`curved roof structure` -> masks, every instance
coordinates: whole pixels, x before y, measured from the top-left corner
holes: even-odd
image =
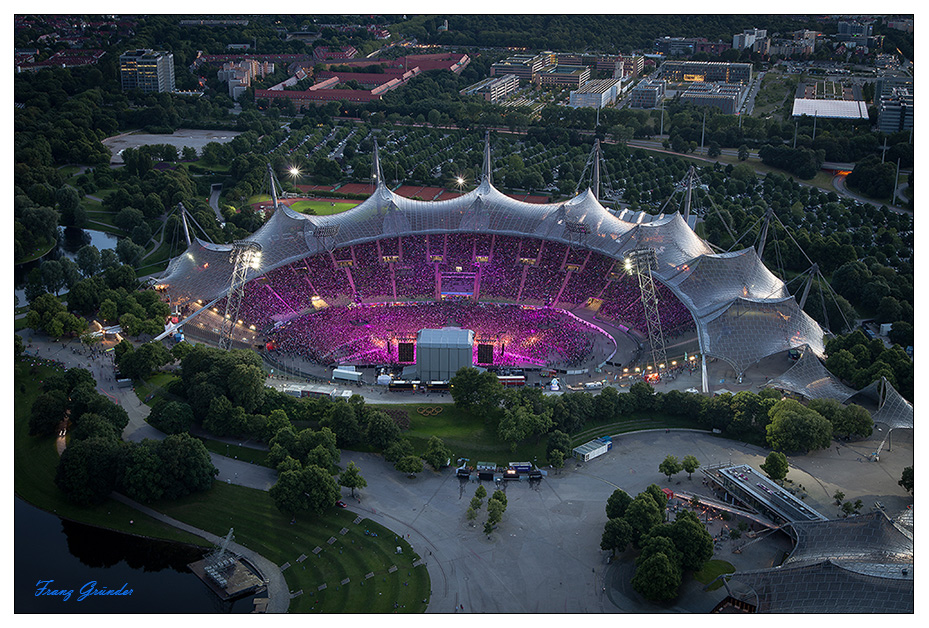
[[[912,613],[914,609],[914,584],[913,575],[914,547],[912,533],[892,521],[881,510],[870,514],[821,522],[794,522],[784,527],[796,538],[796,546],[781,566],[733,574],[726,585],[732,595],[754,605],[759,613]]]
[[[855,396],[873,401],[878,409],[872,413],[872,418],[875,423],[882,423],[892,428],[914,428],[914,410],[913,405],[900,395],[884,376],[880,380],[876,380],[862,390],[857,392]]]
[[[829,398],[844,402],[857,393],[829,373],[819,358],[804,346],[801,356],[794,365],[779,377],[771,380],[767,383],[765,387],[773,387],[797,393],[809,399],[816,399]]]
[[[478,188],[456,198],[439,201],[414,200],[394,194],[383,182],[376,145],[373,169],[377,185],[373,194],[358,206],[342,213],[328,216],[302,215],[280,205],[264,226],[246,239],[262,244],[262,268],[248,271],[247,281],[292,262],[332,250],[391,237],[428,234],[491,233],[552,241],[622,259],[633,249],[647,247],[655,249],[658,263],[653,276],[666,285],[694,316],[703,353],[728,361],[740,373],[766,356],[806,344],[818,355],[824,355],[823,332],[816,322],[803,312],[782,282],[765,267],[753,249],[718,254],[687,225],[679,213],[659,217],[648,223],[633,223],[619,219],[603,207],[590,189],[562,203],[532,204],[508,197],[493,186],[490,174],[489,143],[485,146],[484,176]],[[228,292],[232,276],[231,245],[211,245],[197,239],[183,254],[172,260],[162,281],[174,301],[213,300]]]

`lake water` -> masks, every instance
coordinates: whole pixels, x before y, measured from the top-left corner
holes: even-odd
[[[74,261],[78,250],[85,245],[92,244],[100,251],[107,249],[115,250],[118,240],[117,236],[101,231],[72,228],[74,227],[64,228],[57,247],[44,257],[44,259],[59,259],[65,257]],[[27,305],[24,288],[27,275],[34,268],[40,265],[41,261],[37,260],[33,262],[14,266],[14,285],[16,300],[16,306],[23,306]]]
[[[149,540],[67,521],[16,498],[14,505],[14,613],[147,613],[250,613],[253,609],[252,596],[230,603],[222,603],[185,565],[204,556],[204,549],[170,542]],[[97,588],[133,590],[130,596],[90,596],[79,602],[81,589],[94,581]],[[67,601],[59,595],[35,595],[42,586],[39,581],[53,580],[45,589],[62,589],[75,591]]]

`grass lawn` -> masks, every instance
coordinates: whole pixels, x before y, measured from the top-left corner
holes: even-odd
[[[201,437],[200,440],[210,452],[262,466],[273,468],[268,461],[268,451],[245,446],[236,445],[216,440]]]
[[[141,382],[137,381],[134,382],[134,387],[137,396],[150,406],[157,400],[157,393],[168,385],[173,381],[180,377],[172,373],[162,372],[157,372],[146,380]],[[152,399],[148,399],[149,395],[155,395]]]
[[[410,419],[410,429],[402,434],[413,443],[415,451],[420,454],[425,452],[429,438],[434,435],[439,437],[453,452],[453,460],[459,457],[468,458],[473,462],[480,460],[493,461],[501,464],[511,460],[544,460],[546,440],[544,437],[537,444],[533,438],[527,443],[521,443],[514,452],[504,443],[500,442],[496,434],[486,428],[483,417],[473,415],[460,409],[453,404],[420,403],[398,405],[390,404],[389,408],[402,408],[408,411]],[[441,408],[441,412],[433,416],[425,416],[417,411],[421,408]]]
[[[295,211],[302,213],[309,213],[315,215],[330,215],[344,212],[358,205],[359,202],[324,201],[310,200],[301,200],[293,203],[290,207]]]
[[[289,517],[279,512],[266,492],[216,482],[210,491],[189,496],[182,500],[152,504],[154,509],[223,537],[233,526],[236,541],[260,553],[277,564],[292,563],[284,573],[290,589],[305,592],[291,602],[290,612],[352,612],[385,613],[393,611],[394,602],[403,605],[402,612],[423,612],[430,593],[430,579],[425,567],[412,568],[412,564],[418,557],[408,543],[378,524],[368,520],[353,525],[355,514],[333,507],[321,517],[302,516],[291,526]],[[67,502],[54,484],[57,455],[55,437],[39,438],[28,436],[29,409],[40,392],[40,381],[56,370],[50,366],[32,366],[29,360],[18,360],[15,366],[14,431],[14,484],[16,494],[38,507],[76,521],[129,533],[208,546],[202,539],[153,520],[133,509],[112,499],[97,507],[79,507]],[[303,562],[296,562],[301,553],[310,557]],[[311,552],[317,546],[324,548],[317,556]],[[393,553],[398,545],[404,549],[400,556]],[[324,582],[328,587],[321,593],[317,588]],[[339,539],[330,546],[326,541],[333,537]],[[364,535],[366,530],[376,533],[377,537]],[[342,528],[349,529],[345,535],[339,534]],[[365,579],[365,575],[374,572],[373,578]],[[341,585],[347,577],[351,583]]]
[[[39,243],[34,247],[32,249],[25,251],[25,257],[16,261],[16,264],[21,264],[30,262],[40,258],[45,255],[57,246],[57,240],[50,243],[47,240]]]
[[[291,601],[289,612],[346,612],[387,613],[393,611],[394,602],[401,605],[400,612],[422,612],[429,597],[430,579],[425,567],[411,567],[418,557],[407,542],[382,526],[366,519],[354,525],[355,513],[333,507],[322,516],[299,515],[295,524],[277,509],[266,492],[217,482],[209,492],[170,502],[154,504],[155,509],[222,537],[233,527],[236,541],[258,552],[278,565],[291,564],[284,572],[290,590],[305,592]],[[404,548],[401,555],[394,554],[397,546]],[[317,554],[312,554],[315,547],[324,548]],[[377,537],[366,535],[365,530],[375,533]],[[333,544],[326,543],[331,537],[337,539]],[[323,591],[317,590],[321,584],[327,585]],[[308,558],[298,563],[301,554]],[[373,577],[365,579],[367,573],[374,573]],[[340,532],[344,527],[348,530],[343,536]]]
[[[729,573],[734,573],[736,570],[732,564],[726,561],[713,559],[707,562],[700,571],[694,573],[694,578],[699,582],[706,585],[722,574]],[[716,582],[713,586],[707,590],[711,591],[723,586],[722,580]]]
[[[66,518],[104,528],[112,529],[127,533],[200,545],[208,545],[204,540],[154,520],[119,502],[108,500],[99,506],[89,507],[77,506],[67,501],[54,484],[54,478],[58,459],[55,437],[33,437],[28,435],[29,412],[33,402],[40,393],[40,381],[58,369],[50,366],[31,366],[32,360],[19,359],[14,366],[14,463],[14,488],[16,495],[38,507]]]
[[[422,403],[397,405],[391,404],[389,408],[402,408],[408,411],[411,428],[402,435],[410,439],[417,454],[425,452],[428,439],[435,434],[452,450],[454,458],[463,457],[475,462],[479,460],[503,463],[514,460],[522,460],[546,464],[546,453],[547,437],[537,438],[533,437],[519,444],[515,450],[499,440],[496,434],[487,428],[483,418],[464,411],[451,404]],[[694,422],[685,418],[649,413],[636,413],[619,422],[589,422],[582,431],[570,435],[575,446],[604,435],[614,435],[643,429],[696,428]],[[442,408],[437,415],[423,416],[418,409]]]

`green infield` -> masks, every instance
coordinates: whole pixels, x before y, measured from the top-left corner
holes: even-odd
[[[299,213],[306,213],[316,215],[330,215],[343,212],[356,206],[361,203],[354,201],[344,202],[340,200],[300,200],[291,204],[290,208]]]

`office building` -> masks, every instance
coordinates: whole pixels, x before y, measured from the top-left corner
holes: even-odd
[[[709,62],[685,61],[665,61],[661,66],[662,78],[670,82],[716,82],[733,84],[738,83],[749,84],[752,79],[752,65],[747,63]]]
[[[665,81],[650,79],[644,79],[634,88],[630,94],[629,105],[632,108],[653,108],[657,106],[664,97],[665,91]]]
[[[555,55],[549,51],[535,55],[520,54],[512,56],[502,61],[492,64],[490,74],[492,76],[500,77],[510,74],[516,75],[522,84],[531,83],[538,74],[556,63]]]
[[[843,36],[848,37],[870,37],[872,34],[872,24],[864,24],[854,21],[838,21],[838,40],[841,41]]]
[[[123,91],[136,89],[146,92],[172,92],[175,88],[175,79],[173,54],[149,49],[139,49],[124,52],[119,58],[120,66],[121,87]]]
[[[749,49],[755,52],[763,52],[762,48],[764,47],[767,37],[767,30],[754,28],[752,29],[747,29],[740,34],[736,34],[733,38],[732,48],[739,50]]]
[[[885,134],[914,129],[914,81],[912,77],[902,76],[900,77],[882,77],[875,83],[875,105],[878,110],[878,129]]]
[[[693,83],[680,95],[680,100],[693,103],[695,105],[703,107],[718,107],[723,114],[734,114],[738,112],[745,96],[745,86],[738,84],[725,84]]]
[[[583,66],[556,65],[538,73],[534,76],[537,84],[543,87],[556,86],[568,86],[576,89],[581,87],[590,79],[591,71],[589,67]]]
[[[274,73],[274,64],[266,61],[260,62],[253,59],[247,59],[237,62],[226,62],[217,73],[218,80],[227,83],[230,97],[235,101],[250,86],[253,79],[257,77],[263,77]]]
[[[570,92],[569,106],[573,108],[583,107],[598,108],[602,108],[613,103],[620,92],[620,79],[602,79],[600,80],[589,81],[578,90]]]
[[[464,96],[471,95],[476,95],[480,96],[490,103],[498,103],[504,100],[514,93],[519,87],[519,80],[516,75],[510,74],[500,77],[489,77],[460,91],[460,94]]]

